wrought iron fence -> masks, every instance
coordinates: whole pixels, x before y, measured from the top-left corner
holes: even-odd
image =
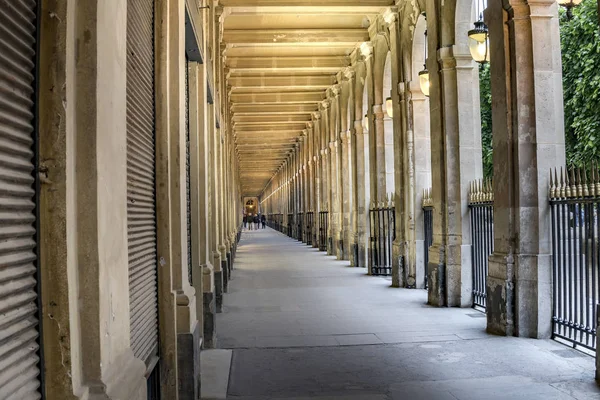
[[[471,183],[469,198],[470,217],[472,241],[473,295],[473,303],[474,307],[486,308],[486,285],[489,266],[489,256],[493,253],[494,247],[494,242],[493,201],[493,195],[492,184],[490,180],[479,180]]]
[[[294,216],[292,213],[288,213],[287,216],[287,220],[286,233],[289,237],[293,237],[293,224]]]
[[[296,233],[296,239],[301,242],[305,241],[304,240],[303,234],[304,228],[304,213],[301,212],[297,214]]]
[[[586,169],[566,172],[555,170],[550,179],[550,199],[552,232],[553,300],[553,337],[568,341],[574,346],[580,346],[590,349],[596,349],[597,311],[600,295],[599,291],[600,283],[600,172],[594,164],[591,169],[591,178],[588,182]]]
[[[329,215],[328,211],[319,211],[319,239],[318,243],[320,251],[327,251],[327,235],[328,229]]]
[[[313,224],[314,212],[310,211],[306,213],[306,223],[305,240],[307,245],[312,246],[313,240]]]
[[[395,238],[395,209],[393,206],[393,201],[389,201],[378,203],[380,204],[373,203],[372,207],[369,211],[370,217],[370,253],[371,271],[372,275],[380,275],[389,276],[392,272],[392,245]]]
[[[428,287],[429,255],[429,249],[433,243],[433,200],[431,194],[431,189],[426,189],[423,193],[422,207],[423,211],[424,235],[424,251],[423,255],[424,265],[424,288],[427,289]]]

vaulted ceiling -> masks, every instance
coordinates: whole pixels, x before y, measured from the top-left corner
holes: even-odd
[[[321,102],[326,96],[326,89],[336,83],[336,74],[350,64],[350,53],[361,43],[369,40],[368,29],[370,24],[386,7],[394,4],[394,0],[221,0],[220,4],[224,6],[223,17],[223,38],[225,62],[233,128],[240,161],[240,176],[243,195],[258,196],[285,160]]]

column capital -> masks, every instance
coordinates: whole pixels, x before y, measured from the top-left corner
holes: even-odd
[[[321,113],[319,112],[314,112],[312,115],[312,117],[316,120],[320,120],[321,118]]]
[[[388,7],[384,12],[382,16],[384,20],[388,27],[395,22],[399,20],[399,17],[398,8],[394,6],[395,7]]]
[[[325,110],[329,108],[330,106],[330,99],[326,99],[326,100],[321,101],[320,106],[323,109],[321,110]]]
[[[367,42],[363,42],[360,46],[360,51],[362,56],[366,59],[370,58],[373,54],[373,43],[369,41]]]

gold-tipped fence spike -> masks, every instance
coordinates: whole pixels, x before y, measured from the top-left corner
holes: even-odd
[[[596,196],[600,196],[600,171],[598,163],[596,162],[594,168],[593,166],[595,173],[595,190]]]
[[[582,197],[583,195],[583,188],[581,172],[581,167],[578,167],[577,170],[577,187],[576,185],[577,191],[577,197]]]
[[[587,177],[587,170],[585,167],[583,170],[583,191],[582,195],[585,197],[589,197],[590,193],[589,188]]]
[[[561,165],[560,172],[560,191],[559,195],[561,198],[565,198],[566,196],[565,184],[564,173],[563,167]]]

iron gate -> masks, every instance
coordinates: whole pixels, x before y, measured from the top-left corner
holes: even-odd
[[[395,238],[395,209],[390,202],[377,204],[373,204],[373,207],[369,210],[370,218],[370,252],[371,274],[375,275],[390,276],[392,272],[392,245]]]
[[[313,225],[313,218],[314,214],[312,211],[308,211],[306,215],[306,227],[305,240],[307,245],[312,246],[313,240],[313,231],[312,233]]]
[[[303,213],[299,213],[297,214],[296,233],[296,239],[301,242],[303,241],[303,229],[304,219],[304,215]]]
[[[288,216],[287,220],[286,233],[289,237],[293,237],[293,228],[292,230],[293,224],[293,214],[289,213],[288,212],[287,218]]]
[[[597,306],[600,299],[600,242],[600,172],[594,166],[591,172],[591,183],[588,184],[586,171],[578,170],[576,178],[575,171],[571,170],[570,176],[561,170],[559,182],[557,170],[550,180],[550,197],[553,258],[553,337],[563,339],[572,343],[573,347],[580,346],[590,349],[596,349]]]
[[[473,296],[473,306],[476,307],[486,308],[486,285],[489,266],[489,257],[493,252],[494,239],[493,210],[493,193],[491,181],[478,181],[472,183],[469,198],[470,219],[472,240]]]
[[[320,251],[327,251],[327,240],[328,224],[329,220],[328,215],[328,211],[320,211],[319,214],[319,243],[318,243]]]
[[[427,290],[428,286],[429,257],[429,249],[433,243],[433,206],[423,206],[424,224],[424,252],[423,256],[424,262],[424,269],[425,273],[424,280],[424,286]]]

